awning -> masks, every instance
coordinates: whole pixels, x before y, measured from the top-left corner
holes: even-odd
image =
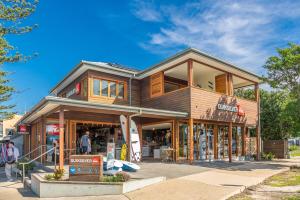
[[[84,108],[102,110],[116,112],[132,114],[140,114],[141,116],[145,115],[158,116],[170,117],[179,118],[183,118],[188,116],[188,112],[180,112],[168,110],[156,109],[140,107],[129,106],[112,104],[107,104],[96,102],[92,102],[80,100],[50,96],[47,96],[39,102],[31,111],[27,113],[22,117],[18,123],[22,123],[26,124],[30,123],[40,117],[52,111],[61,106],[67,106],[80,108]]]

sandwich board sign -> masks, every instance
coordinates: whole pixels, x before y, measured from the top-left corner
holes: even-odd
[[[98,182],[103,174],[103,159],[102,155],[72,155],[70,156],[69,167],[69,180],[72,181],[85,181]]]

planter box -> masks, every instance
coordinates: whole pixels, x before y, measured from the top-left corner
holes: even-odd
[[[95,182],[71,181],[48,181],[44,179],[45,173],[37,173],[31,175],[31,188],[33,192],[37,195],[42,198],[68,197],[94,196],[111,195],[117,195],[136,190],[144,187],[150,185],[161,182],[167,179],[164,177],[158,177],[146,179],[132,180],[127,182],[119,183]]]

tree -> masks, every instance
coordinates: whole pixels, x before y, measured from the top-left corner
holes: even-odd
[[[266,91],[260,88],[260,109],[261,131],[261,135],[264,140],[277,140],[289,138],[291,136],[295,136],[298,124],[296,120],[296,116],[293,116],[292,112],[294,104],[293,103],[294,99],[290,97],[289,93],[285,91]],[[235,95],[242,98],[249,99],[254,99],[254,89],[240,89],[235,91]]]
[[[37,26],[35,25],[23,25],[23,20],[29,16],[35,11],[38,1],[34,0],[33,1],[21,0],[2,0],[0,3],[0,67],[1,65],[0,72],[0,120],[12,117],[14,113],[10,111],[15,105],[5,105],[6,102],[9,101],[15,89],[9,85],[9,81],[7,78],[8,72],[3,71],[2,67],[4,63],[12,63],[26,60],[30,58],[30,56],[25,56],[16,50],[16,48],[7,41],[6,36],[15,34],[16,35],[27,33]]]
[[[293,94],[296,98],[300,98],[300,45],[289,43],[287,48],[277,49],[278,56],[273,56],[269,57],[264,67],[267,71],[267,76],[265,79],[273,88],[277,88],[290,91],[292,96]]]
[[[285,117],[289,119],[289,120],[293,122],[293,127],[294,131],[293,136],[300,136],[300,75],[300,45],[289,43],[287,48],[277,49],[278,56],[272,56],[269,58],[264,66],[265,69],[267,69],[267,76],[265,79],[272,87],[288,91],[290,99],[286,106],[286,110]]]

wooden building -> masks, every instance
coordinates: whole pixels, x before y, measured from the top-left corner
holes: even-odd
[[[116,143],[116,152],[124,140],[120,128],[120,115],[125,115],[128,120],[132,118],[138,126],[143,154],[143,159],[159,158],[159,153],[162,149],[167,147],[174,150],[173,157],[176,161],[189,161],[211,159],[227,159],[231,161],[245,155],[245,141],[248,136],[249,129],[256,129],[257,153],[259,159],[260,151],[259,104],[259,89],[260,77],[224,61],[206,54],[195,49],[190,48],[147,69],[138,71],[115,64],[107,63],[82,61],[60,82],[52,89],[49,96],[47,96],[22,118],[21,123],[30,125],[31,129],[30,134],[25,137],[25,152],[29,152],[40,145],[50,145],[54,137],[60,141],[60,150],[65,153],[69,150],[79,151],[78,142],[84,131],[89,130],[92,134],[93,153],[105,153],[105,143],[112,141]],[[244,87],[252,87],[255,92],[255,99],[250,100],[234,97],[234,90]],[[64,159],[64,153],[60,153],[60,162]],[[127,138],[129,138],[129,128],[127,128]]]

